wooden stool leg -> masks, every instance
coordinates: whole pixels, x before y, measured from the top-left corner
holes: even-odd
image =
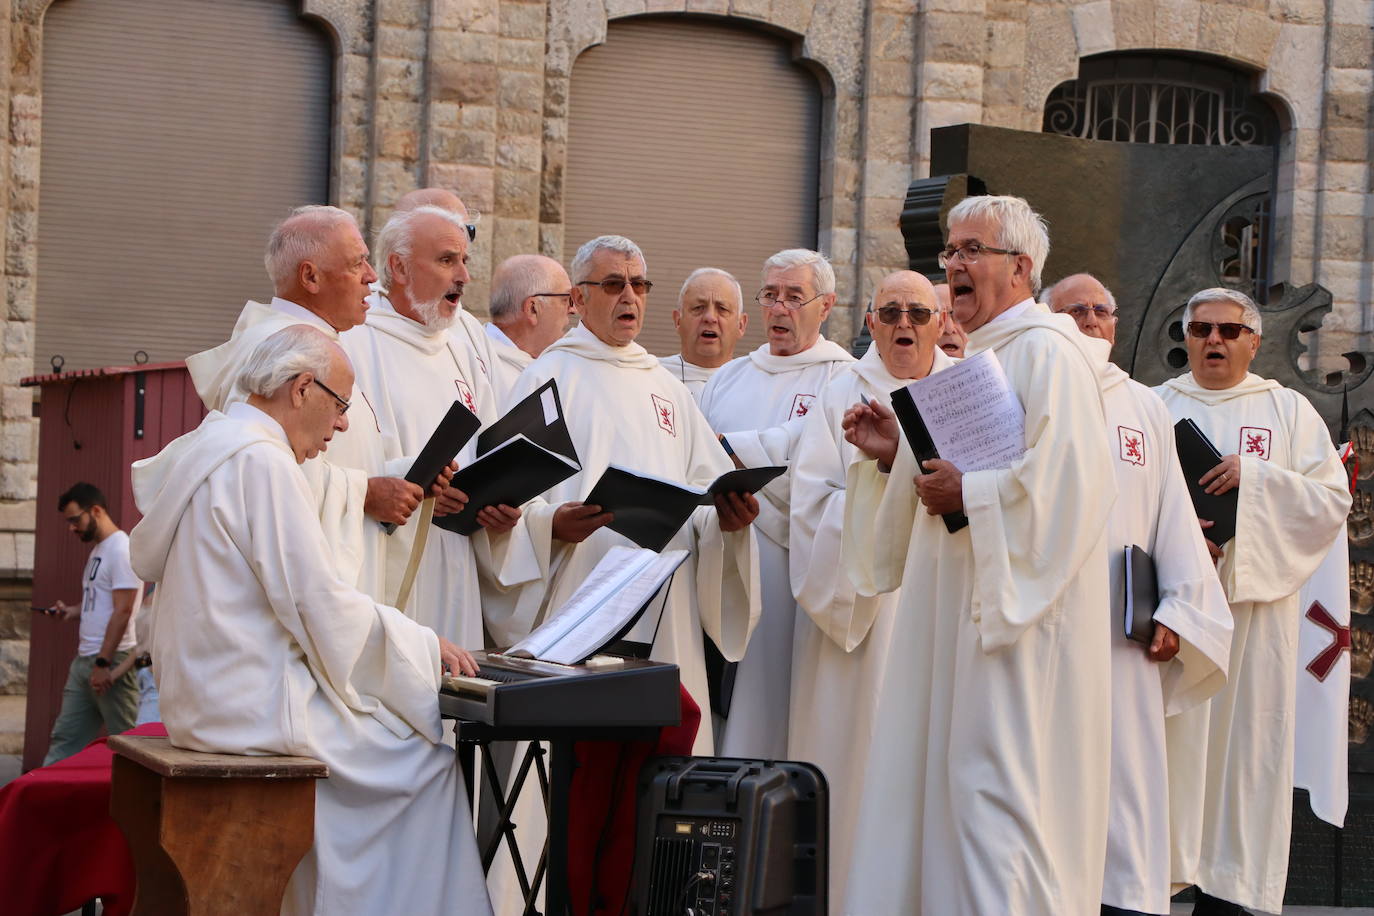
[[[139,878],[133,916],[238,916],[242,914],[277,914],[290,875],[313,844],[314,778],[253,779],[159,777],[117,756],[113,799],[122,799],[112,812],[129,840]],[[120,765],[157,784],[150,792],[144,782],[125,790]],[[152,812],[127,810],[134,803],[157,809]],[[155,825],[156,834],[148,836],[148,824]]]

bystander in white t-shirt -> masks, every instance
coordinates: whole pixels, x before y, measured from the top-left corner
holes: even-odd
[[[143,583],[132,570],[129,558],[129,537],[123,530],[113,533],[97,544],[91,552],[82,577],[83,588],[80,621],[78,655],[93,656],[100,653],[113,609],[113,591],[119,589],[135,589],[134,610],[130,622],[137,616],[142,599]],[[129,625],[122,636],[115,651],[128,651],[136,645],[134,627]]]

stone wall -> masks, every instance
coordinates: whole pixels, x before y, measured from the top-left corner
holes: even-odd
[[[332,35],[336,55],[331,197],[376,229],[402,193],[424,183],[451,186],[484,215],[472,258],[474,280],[467,301],[481,312],[492,266],[508,255],[535,250],[557,257],[562,252],[569,85],[578,54],[605,39],[608,21],[642,14],[692,14],[769,30],[793,39],[799,61],[818,72],[824,92],[819,242],[835,259],[840,298],[828,334],[845,342],[857,328],[862,297],[881,274],[906,263],[897,220],[908,181],[928,175],[930,129],[968,121],[1038,131],[1046,97],[1058,83],[1076,76],[1079,57],[1110,51],[1152,49],[1205,52],[1255,72],[1283,118],[1278,207],[1278,275],[1295,284],[1318,281],[1333,291],[1336,306],[1319,341],[1328,359],[1369,336],[1374,292],[1374,197],[1370,194],[1371,102],[1374,79],[1374,0],[924,0],[521,0],[304,0],[302,9]],[[36,447],[31,393],[15,384],[31,368],[39,207],[42,17],[50,0],[0,0],[0,114],[8,128],[0,155],[8,192],[0,197],[6,304],[0,354],[0,577],[31,569]]]

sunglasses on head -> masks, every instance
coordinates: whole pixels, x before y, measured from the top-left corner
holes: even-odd
[[[1210,337],[1213,328],[1216,328],[1221,337],[1226,340],[1236,340],[1243,331],[1253,333],[1253,329],[1241,323],[1226,322],[1220,323],[1197,321],[1190,321],[1187,325],[1187,333],[1194,338],[1203,339]]]
[[[897,325],[900,321],[903,314],[907,315],[914,326],[925,326],[937,312],[935,310],[923,307],[915,307],[903,308],[895,306],[883,306],[876,309],[870,309],[877,316],[879,321],[887,325]]]

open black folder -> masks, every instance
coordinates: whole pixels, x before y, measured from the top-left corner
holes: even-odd
[[[433,518],[435,526],[464,535],[471,535],[480,528],[476,518],[482,508],[494,505],[518,506],[552,488],[581,469],[562,411],[556,383],[550,379],[478,435],[475,461],[455,474],[451,485],[467,494],[469,501],[462,513]]]
[[[1200,478],[1222,461],[1222,455],[1191,419],[1186,418],[1177,422],[1175,428],[1177,453],[1197,517],[1212,521],[1214,526],[1202,532],[1204,537],[1220,547],[1233,538],[1235,534],[1239,492],[1238,488],[1219,495],[1206,493],[1204,487],[1197,484]]]
[[[615,515],[608,527],[644,548],[660,552],[674,537],[698,506],[711,505],[717,493],[754,493],[785,472],[786,467],[743,468],[724,473],[705,489],[688,486],[616,466],[611,464],[583,502],[599,506]]]
[[[890,396],[892,409],[917,461],[917,465],[922,474],[933,473],[922,466],[924,461],[941,458],[930,434],[909,391],[904,387],[891,392]],[[967,517],[961,510],[941,515],[948,533],[955,533],[970,524]]]
[[[481,426],[480,420],[459,400],[455,400],[411,466],[404,479],[427,491],[438,475],[461,450]],[[381,523],[387,534],[392,534],[398,526],[393,523]]]

